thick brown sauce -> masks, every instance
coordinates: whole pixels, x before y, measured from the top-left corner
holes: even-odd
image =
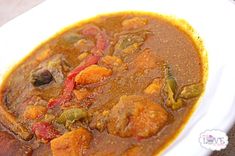
[[[180,27],[176,27],[177,23],[167,21],[165,17],[146,13],[120,13],[116,14],[104,15],[74,25],[70,28],[60,33],[51,39],[42,44],[35,50],[15,68],[10,73],[3,82],[3,86],[1,92],[3,98],[7,94],[9,96],[1,101],[9,108],[9,110],[17,116],[18,114],[16,106],[20,104],[33,94],[41,96],[46,100],[59,95],[62,87],[55,86],[55,88],[46,89],[42,92],[39,90],[31,87],[29,74],[44,58],[40,57],[49,47],[51,56],[58,53],[63,54],[73,69],[80,63],[76,57],[80,51],[76,49],[63,46],[59,41],[62,36],[72,32],[76,32],[84,26],[91,23],[105,30],[111,41],[116,42],[113,36],[121,31],[121,22],[125,19],[135,16],[143,17],[147,19],[149,23],[143,28],[152,32],[153,35],[148,36],[147,39],[141,47],[141,49],[149,48],[170,65],[173,74],[177,81],[179,89],[185,85],[199,82],[204,83],[205,77],[206,64],[202,55],[200,41],[196,42],[191,33],[191,30],[181,30]],[[106,130],[102,132],[95,130],[89,130],[92,132],[93,138],[88,150],[85,153],[85,155],[110,154],[120,155],[129,148],[137,145],[141,147],[142,155],[152,155],[161,151],[178,133],[180,129],[188,119],[195,105],[199,98],[194,98],[189,100],[188,100],[184,107],[176,111],[173,111],[169,108],[164,106],[166,109],[173,117],[165,127],[160,132],[153,136],[146,139],[139,140],[135,138],[123,138],[108,134]],[[128,82],[123,85],[129,85],[123,90],[114,89],[109,92],[111,84],[103,85],[102,91],[107,94],[104,94],[99,96],[89,109],[92,110],[108,108],[118,102],[119,97],[123,94],[129,94],[133,93],[140,94],[137,90],[141,91],[147,86],[155,76],[154,72],[149,74],[146,79],[132,80],[124,74],[120,75]],[[34,150],[34,155],[45,155],[48,151],[50,154],[49,144],[45,145],[40,145],[39,148]],[[35,142],[35,139],[29,143],[33,143],[33,148],[38,147]],[[108,53],[112,53],[112,46],[111,46]]]

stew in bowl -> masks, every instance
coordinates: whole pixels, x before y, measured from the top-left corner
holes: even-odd
[[[11,71],[5,79],[0,91],[1,98],[0,113],[1,128],[0,137],[0,147],[6,146],[6,148],[0,151],[0,155],[50,155],[57,156],[70,155],[74,156],[87,155],[120,155],[124,156],[145,155],[153,155],[160,152],[175,138],[191,115],[203,92],[205,87],[207,72],[207,60],[202,53],[204,49],[200,38],[194,35],[193,29],[184,21],[157,14],[138,12],[122,12],[98,16],[78,23],[65,29],[38,47]]]

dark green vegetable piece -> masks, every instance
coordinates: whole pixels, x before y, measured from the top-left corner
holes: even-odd
[[[166,81],[165,91],[167,95],[166,105],[170,107],[171,107],[174,102],[175,104],[174,93],[171,87],[170,86],[169,81]]]
[[[129,46],[130,46],[135,43],[138,43],[140,45],[144,42],[144,38],[140,37],[142,36],[132,35],[129,35],[125,36],[119,40],[117,44],[115,46],[115,50],[122,50],[128,47]]]
[[[187,99],[199,96],[202,92],[203,88],[203,87],[201,83],[196,83],[198,84],[194,84],[188,85],[184,87],[183,88],[179,96],[180,97],[186,99]]]
[[[173,93],[174,95],[176,92],[177,84],[176,80],[172,74],[171,69],[169,65],[166,65],[165,69],[166,67],[166,84],[169,85],[169,86]]]
[[[56,122],[60,124],[66,124],[67,126],[67,123],[74,123],[74,122],[83,118],[86,118],[88,114],[87,113],[87,112],[79,108],[74,108],[65,110],[64,111],[59,117],[59,118],[56,119]]]
[[[173,108],[171,109],[176,110],[182,107],[184,102],[182,98],[175,99],[174,97],[175,97],[177,87],[177,83],[171,72],[170,68],[167,64],[166,69],[166,78],[165,87],[165,91],[167,95],[166,104],[167,106]]]
[[[167,84],[170,88],[173,93],[174,94],[175,94],[177,85],[175,78],[172,76],[168,76],[166,82]]]
[[[43,85],[50,83],[53,79],[53,77],[49,70],[45,69],[40,69],[32,73],[31,78],[31,83],[35,86],[37,87]]]
[[[137,32],[132,34],[128,34],[120,36],[118,42],[116,43],[114,53],[117,53],[129,47],[134,45],[134,44],[138,47],[142,45],[143,44],[145,40],[147,35],[150,32],[144,31],[140,31],[142,32]]]
[[[167,106],[173,108],[171,109],[176,110],[182,107],[184,102],[182,98],[177,98],[179,99],[175,100],[174,95],[175,93],[173,92],[173,88],[171,88],[176,86],[176,81],[175,83],[174,79],[172,79],[167,81],[166,82],[166,87],[167,99],[166,104]]]
[[[165,91],[167,95],[167,100],[166,102],[167,106],[172,106],[175,102],[174,96],[176,91],[177,84],[175,79],[172,74],[170,70],[170,68],[167,64],[166,69],[166,76],[165,87]]]

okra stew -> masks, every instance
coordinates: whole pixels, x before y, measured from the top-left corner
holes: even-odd
[[[23,155],[44,156],[48,155],[59,156],[132,156],[155,155],[164,149],[177,135],[190,116],[205,87],[206,68],[206,61],[203,56],[200,38],[193,36],[192,28],[182,20],[178,23],[170,17],[150,13],[132,12],[123,12],[99,16],[70,26],[39,46],[12,70],[5,79],[1,87],[0,124],[0,155]]]

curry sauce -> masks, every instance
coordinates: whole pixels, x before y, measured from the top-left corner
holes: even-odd
[[[3,126],[0,130],[8,132],[0,132],[0,148],[12,140],[14,142],[9,145],[7,150],[0,151],[0,155],[41,155],[52,155],[56,156],[67,155],[77,156],[88,155],[130,156],[143,155],[150,156],[158,153],[175,138],[189,118],[204,90],[207,73],[207,62],[205,52],[201,41],[190,26],[184,21],[156,14],[139,12],[124,12],[99,16],[70,26],[39,46],[26,58],[13,69],[5,79],[2,85],[1,92],[0,121]]]

